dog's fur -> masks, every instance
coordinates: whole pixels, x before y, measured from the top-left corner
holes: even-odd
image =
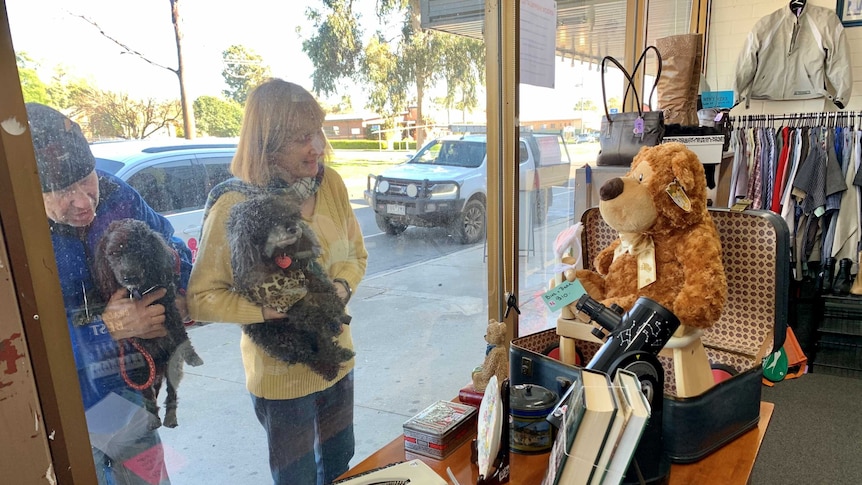
[[[126,288],[134,298],[160,288],[168,289],[166,295],[155,302],[165,307],[165,326],[169,335],[151,339],[133,338],[137,344],[152,356],[155,366],[155,374],[152,385],[141,391],[148,409],[154,417],[151,425],[154,429],[162,424],[158,416],[157,396],[164,380],[167,388],[164,423],[168,427],[176,427],[177,388],[182,377],[183,362],[196,367],[204,363],[191,345],[185,326],[175,304],[178,255],[168,245],[162,236],[142,221],[131,219],[121,219],[111,223],[97,245],[94,268],[94,277],[105,302],[120,288]],[[147,381],[150,373],[149,365],[129,372],[128,378],[140,386]]]
[[[315,262],[321,249],[312,229],[301,220],[300,207],[280,196],[265,195],[250,198],[234,206],[227,221],[227,230],[234,281],[234,290],[258,305],[274,308],[286,314],[285,318],[241,326],[244,332],[259,346],[272,356],[288,363],[303,363],[329,381],[335,378],[344,362],[349,361],[355,354],[350,350],[339,346],[336,338],[341,332],[341,325],[349,323],[350,318],[345,312],[345,304],[338,295],[333,284]],[[280,266],[276,263],[277,258],[286,258]]]

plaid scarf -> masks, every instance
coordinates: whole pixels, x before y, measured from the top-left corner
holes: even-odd
[[[248,197],[258,196],[267,194],[282,195],[299,204],[315,194],[321,185],[324,173],[324,165],[320,164],[316,176],[302,178],[291,184],[279,178],[274,179],[264,186],[260,186],[249,184],[235,177],[226,180],[215,186],[209,193],[205,206],[202,224],[204,223],[212,207],[221,196],[229,192],[238,192]]]

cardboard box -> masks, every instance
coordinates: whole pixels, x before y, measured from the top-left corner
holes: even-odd
[[[478,411],[476,407],[449,401],[440,400],[430,406],[404,423],[403,427],[405,451],[439,459],[445,458],[468,439],[477,430],[477,419]]]
[[[725,135],[685,135],[683,136],[667,136],[663,137],[662,143],[677,142],[683,143],[697,155],[702,164],[717,164],[721,162]]]

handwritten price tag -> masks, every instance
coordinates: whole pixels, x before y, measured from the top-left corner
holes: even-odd
[[[565,281],[555,287],[542,295],[542,298],[548,308],[552,311],[557,311],[570,304],[578,300],[586,292],[582,285],[579,281],[575,280],[574,282]]]

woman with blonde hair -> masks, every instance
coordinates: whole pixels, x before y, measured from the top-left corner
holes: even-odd
[[[346,187],[340,175],[324,163],[331,150],[322,130],[325,113],[310,93],[298,85],[278,79],[270,79],[251,91],[247,99],[237,150],[230,167],[235,177],[212,189],[208,198],[199,250],[188,288],[188,300],[191,318],[204,322],[226,322],[249,325],[285,316],[271,308],[258,306],[234,291],[230,252],[227,238],[226,223],[232,207],[252,196],[271,193],[300,203],[303,220],[314,230],[322,250],[318,261],[346,303],[365,273],[367,256],[360,228],[351,207]],[[347,470],[354,451],[353,418],[353,360],[344,363],[334,380],[327,380],[304,364],[288,364],[272,357],[243,333],[240,344],[247,385],[258,418],[267,434],[271,472],[275,484],[324,484],[332,481]],[[353,350],[350,327],[343,324],[338,345]]]

